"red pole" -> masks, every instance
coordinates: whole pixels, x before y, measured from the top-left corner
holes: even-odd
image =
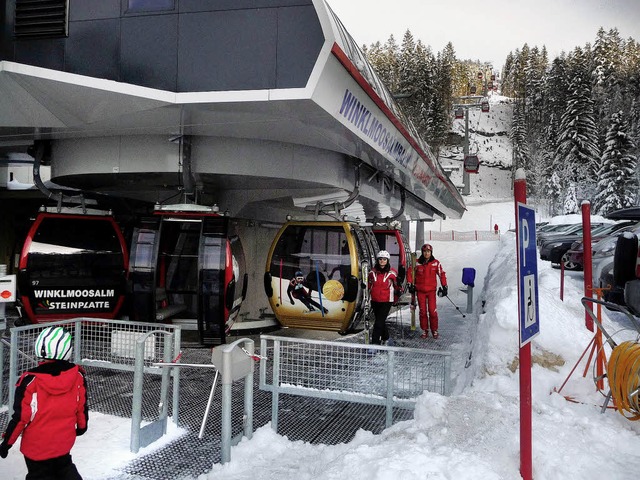
[[[530,341],[520,347],[519,352],[520,417],[520,473],[523,480],[532,480],[532,418],[531,379],[531,354]],[[516,171],[514,186],[514,193],[516,225],[518,225],[518,211],[517,207],[518,203],[522,203],[526,204],[526,180],[523,168]],[[519,235],[518,228],[516,228],[516,245],[519,245]],[[517,255],[517,265],[520,265],[520,253],[518,250]],[[518,305],[520,305],[520,293],[518,288]],[[520,325],[523,323],[518,319]]]
[[[561,266],[560,286],[560,300],[563,301],[564,283],[564,263],[561,259],[560,267]]]
[[[581,205],[582,211],[583,237],[583,250],[584,296],[592,299],[592,245],[590,215],[590,201],[583,201]],[[594,332],[594,321],[585,309],[585,325],[588,330]]]

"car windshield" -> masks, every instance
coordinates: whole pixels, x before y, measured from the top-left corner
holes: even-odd
[[[625,232],[630,232],[640,236],[640,223],[632,225],[628,225],[613,232],[594,244],[592,248],[594,252],[596,252],[609,249],[611,245],[615,245],[617,241],[617,237]]]
[[[575,224],[562,231],[563,234],[581,234],[582,232],[582,224]]]
[[[540,233],[545,233],[556,232],[562,230],[572,225],[568,224],[552,224],[554,225],[547,224],[539,229]]]
[[[591,229],[592,230],[592,235],[600,235],[607,234],[615,230],[616,225],[614,224],[603,224]]]

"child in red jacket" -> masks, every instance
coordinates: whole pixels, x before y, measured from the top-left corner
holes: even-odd
[[[39,360],[38,366],[24,373],[17,382],[12,417],[3,436],[0,446],[0,457],[6,458],[9,450],[18,438],[22,434],[20,449],[24,456],[28,471],[26,479],[33,480],[41,479],[82,480],[71,458],[70,451],[75,442],[76,437],[85,433],[88,425],[88,413],[85,372],[82,368],[70,362],[73,345],[71,335],[61,327],[46,327],[35,341],[35,352]]]
[[[436,300],[436,294],[438,277],[442,286],[442,296],[447,296],[448,292],[446,274],[441,264],[433,255],[433,247],[429,244],[422,245],[422,254],[417,261],[415,272],[414,284],[417,295],[420,325],[423,332],[421,338],[428,338],[429,328],[435,340],[439,337],[438,328],[438,318]]]

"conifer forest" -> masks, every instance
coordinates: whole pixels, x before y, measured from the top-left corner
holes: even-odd
[[[590,200],[593,213],[603,214],[638,204],[640,200],[638,162],[640,151],[640,44],[632,38],[622,39],[617,29],[606,30],[600,28],[593,41],[550,59],[545,48],[525,44],[509,53],[499,73],[487,62],[456,58],[454,46],[450,43],[436,53],[406,30],[400,45],[392,35],[384,44],[378,42],[362,48],[377,73],[420,135],[436,154],[445,146],[452,126],[454,105],[470,96],[486,96],[490,91],[506,97],[513,107],[513,120],[509,133],[513,148],[511,169],[525,169],[531,196],[546,198],[555,214],[575,213],[583,200]]]

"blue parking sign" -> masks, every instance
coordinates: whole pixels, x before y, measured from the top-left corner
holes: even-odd
[[[537,255],[536,246],[535,219],[535,210],[522,203],[517,203],[517,224],[518,234],[517,239],[519,311],[520,348],[531,341],[539,332]]]

